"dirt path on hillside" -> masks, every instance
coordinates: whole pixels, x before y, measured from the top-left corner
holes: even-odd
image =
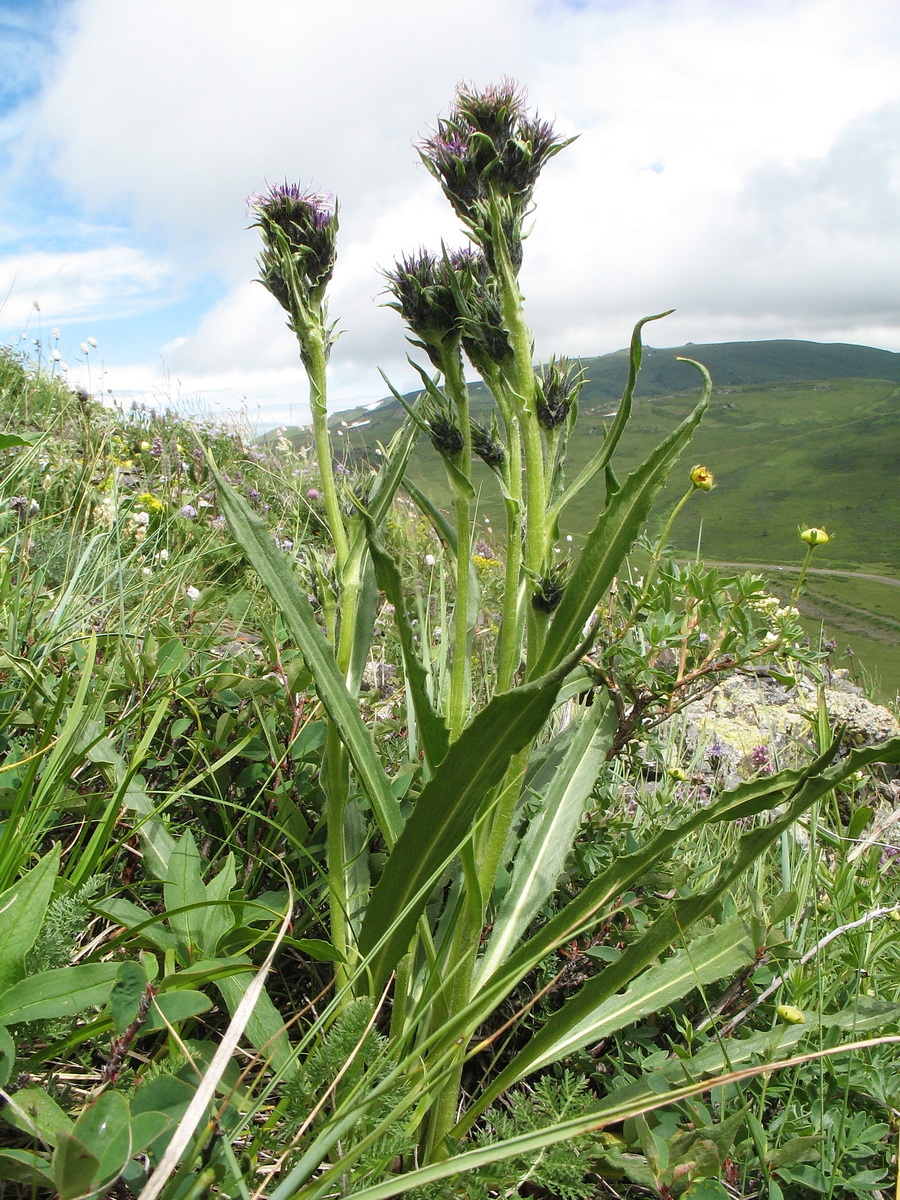
[[[900,588],[900,579],[850,570],[846,570],[809,567],[807,574],[812,575],[829,576],[862,579]],[[720,567],[741,568],[758,571],[774,571],[799,574],[799,567],[781,564],[749,563],[726,562],[708,559],[704,559],[707,565]]]

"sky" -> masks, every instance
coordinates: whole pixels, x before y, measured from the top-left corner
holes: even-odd
[[[527,87],[530,106],[576,141],[547,165],[539,183],[521,279],[537,357],[602,354],[625,346],[639,317],[676,308],[646,339],[655,346],[766,338],[799,338],[900,349],[900,15],[892,0],[378,0],[0,0],[0,341],[47,357],[56,347],[72,383],[153,406],[214,415],[235,414],[259,430],[308,420],[305,378],[281,309],[255,280],[258,232],[248,228],[246,196],[283,179],[336,194],[342,220],[329,310],[341,331],[329,368],[330,406],[336,411],[377,400],[386,393],[379,367],[401,392],[416,387],[400,317],[385,306],[382,271],[404,252],[466,242],[439,188],[419,161],[415,144],[447,109],[460,80],[482,86],[508,75]]]

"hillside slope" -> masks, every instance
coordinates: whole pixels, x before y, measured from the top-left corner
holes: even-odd
[[[678,358],[691,358],[707,366],[717,389],[837,379],[877,379],[900,383],[900,353],[852,344],[836,343],[829,344],[797,340],[773,340],[686,345],[666,348],[645,347],[638,389],[639,396],[658,396],[694,388],[697,376]],[[583,392],[583,404],[620,399],[626,381],[628,366],[627,348],[604,355],[581,359],[588,380]],[[332,422],[368,419],[374,428],[372,432],[380,441],[392,423],[402,419],[402,409],[396,401],[388,397],[375,406],[360,407],[334,416]],[[487,398],[484,386],[476,382],[471,389],[474,402]],[[389,424],[381,423],[384,416],[389,418]],[[409,400],[418,393],[408,393]]]

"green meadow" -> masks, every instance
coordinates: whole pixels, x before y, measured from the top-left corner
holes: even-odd
[[[825,527],[833,540],[816,554],[815,569],[846,572],[836,577],[813,573],[801,605],[809,635],[818,637],[824,620],[826,637],[837,641],[837,661],[865,679],[882,698],[892,698],[900,686],[900,494],[900,385],[895,380],[836,377],[716,386],[710,407],[692,441],[690,458],[712,469],[716,484],[712,493],[695,497],[679,517],[671,538],[682,555],[701,553],[704,559],[762,568],[776,591],[790,591],[791,568],[799,569],[803,548],[797,537],[798,525]],[[792,343],[755,343],[756,357],[737,344],[650,352],[650,369],[639,377],[637,402],[619,451],[623,469],[632,470],[685,415],[696,401],[697,389],[674,390],[660,395],[646,394],[646,388],[667,381],[693,382],[692,368],[674,361],[676,353],[695,354],[713,362],[724,379],[789,373],[781,356],[765,356],[762,348]],[[582,392],[578,424],[569,442],[568,475],[573,478],[594,453],[617,405],[611,398],[624,367],[619,354],[585,361],[588,381]],[[377,443],[386,443],[399,423],[403,409],[393,400],[370,411],[358,410],[333,420],[348,447],[371,456]],[[841,358],[824,345],[818,358],[807,343],[796,343],[800,348],[798,371],[818,367],[891,370],[896,356],[862,347],[841,347]],[[592,527],[604,497],[599,479],[572,501],[560,533],[582,541]],[[503,529],[503,503],[491,472],[480,463],[476,465],[482,533],[489,541]],[[450,505],[450,494],[439,458],[426,439],[420,440],[408,475]],[[685,479],[675,474],[657,500],[654,519],[659,530],[685,488]],[[482,388],[473,390],[473,408],[488,411]]]

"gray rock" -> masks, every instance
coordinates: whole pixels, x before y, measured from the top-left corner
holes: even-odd
[[[734,673],[679,714],[685,750],[694,773],[717,779],[720,785],[732,786],[770,764],[772,770],[799,766],[808,762],[815,747],[814,729],[818,702],[818,689],[811,680],[802,680],[792,688],[768,676]],[[843,744],[848,747],[874,744],[900,734],[900,725],[889,709],[873,703],[836,673],[824,689],[824,698],[832,728],[843,726]]]

